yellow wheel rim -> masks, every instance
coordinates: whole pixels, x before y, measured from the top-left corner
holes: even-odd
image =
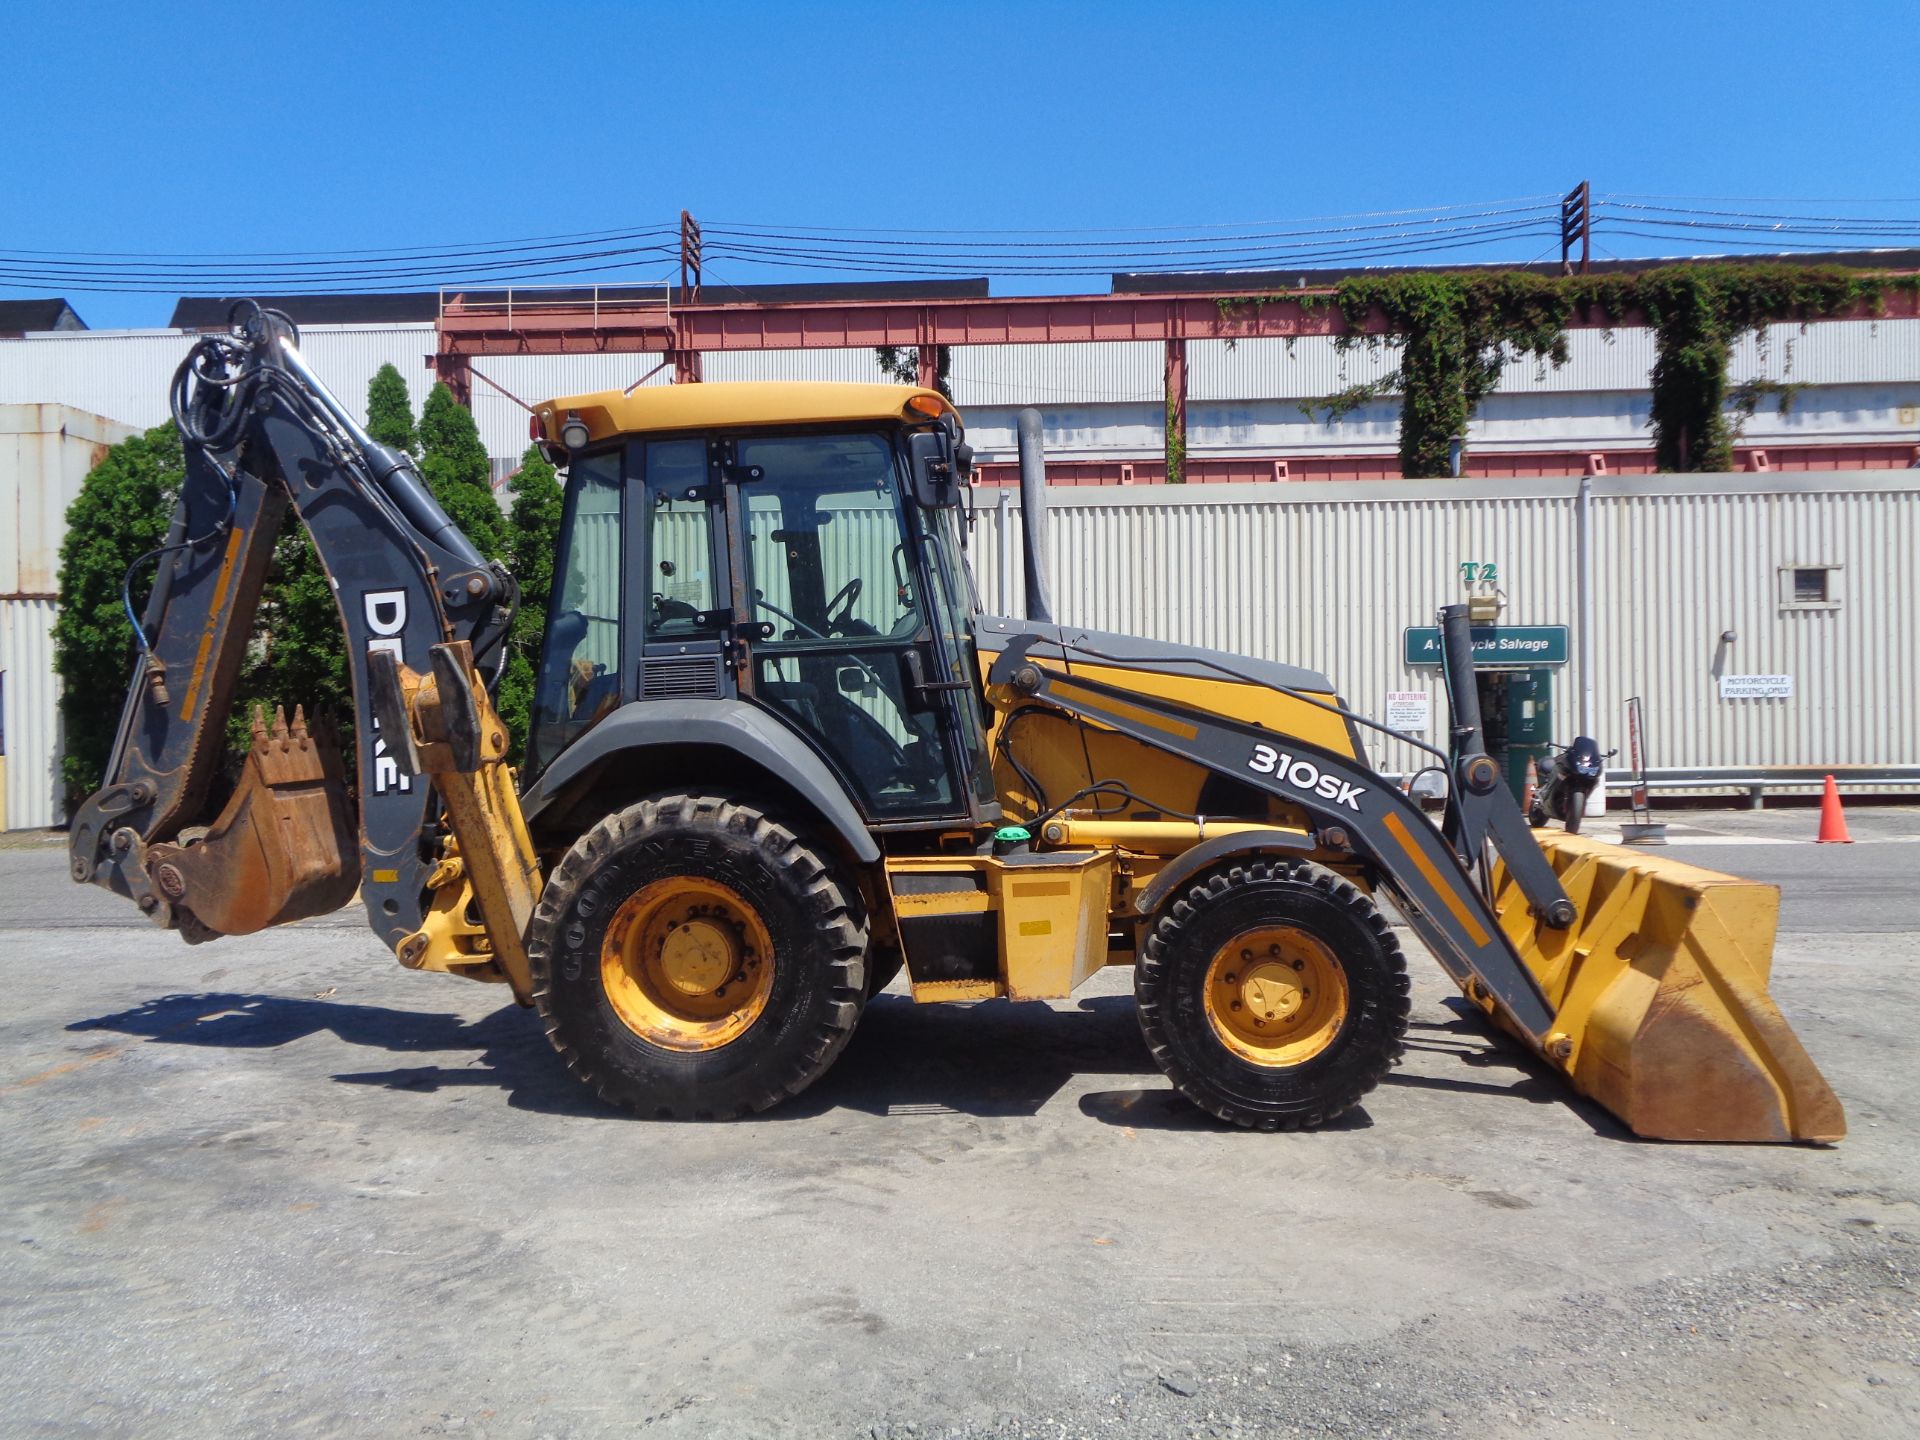
[[[601,969],[606,997],[617,1015],[637,1036],[666,1049],[691,1052],[719,1049],[745,1033],[764,1012],[773,982],[773,946],[759,913],[729,886],[703,877],[681,876],[653,882],[626,899],[615,912],[603,943]]]
[[[1302,929],[1275,925],[1245,932],[1217,950],[1207,970],[1204,993],[1204,1013],[1216,1036],[1236,1056],[1260,1067],[1277,1068],[1296,1066],[1324,1052],[1337,1038],[1348,1011],[1348,990],[1343,968],[1326,944]]]

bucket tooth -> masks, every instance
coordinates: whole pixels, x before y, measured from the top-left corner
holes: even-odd
[[[1581,837],[1547,833],[1538,837],[1580,915],[1572,929],[1559,932],[1534,921],[1504,865],[1495,870],[1494,910],[1506,932],[1556,1011],[1552,1042],[1541,1057],[1567,1073],[1577,1090],[1600,1102],[1642,1137],[1699,1141],[1836,1141],[1846,1133],[1842,1106],[1767,991],[1779,904],[1779,889]]]

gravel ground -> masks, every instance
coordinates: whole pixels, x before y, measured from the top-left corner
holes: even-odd
[[[1459,1014],[1437,969],[1408,944],[1417,984],[1408,1062],[1357,1112],[1317,1135],[1253,1136],[1219,1127],[1171,1095],[1142,1049],[1120,971],[1059,1006],[922,1007],[882,996],[834,1072],[797,1103],[754,1122],[717,1126],[643,1124],[606,1111],[565,1077],[531,1019],[491,988],[400,970],[351,915],[190,950],[105,895],[66,883],[60,847],[27,837],[0,849],[0,961],[11,999],[0,1028],[0,1436],[799,1436],[1712,1435],[1903,1437],[1920,1432],[1920,1078],[1907,1021],[1920,999],[1913,876],[1920,811],[1851,812],[1858,846],[1813,848],[1807,812],[1687,816],[1672,853],[1787,885],[1773,992],[1847,1104],[1853,1133],[1837,1148],[1682,1146],[1637,1142]]]

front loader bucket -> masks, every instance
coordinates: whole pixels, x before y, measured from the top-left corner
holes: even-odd
[[[299,709],[291,728],[278,710],[270,732],[258,707],[253,717],[253,741],[239,786],[216,821],[200,836],[182,843],[158,843],[147,848],[147,872],[174,908],[178,927],[189,941],[249,933],[294,920],[329,913],[350,901],[359,883],[359,850],[349,825],[349,809],[337,745],[328,733],[311,734]]]
[[[1537,837],[1579,913],[1573,928],[1559,931],[1536,922],[1504,863],[1494,870],[1494,912],[1557,1014],[1544,1059],[1567,1072],[1577,1090],[1601,1103],[1642,1137],[1693,1141],[1838,1141],[1846,1132],[1842,1107],[1767,992],[1780,896],[1777,889],[1584,837],[1542,831]]]

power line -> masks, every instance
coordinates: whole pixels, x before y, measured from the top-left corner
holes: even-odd
[[[315,263],[330,262],[353,257],[391,258],[402,260],[461,254],[502,253],[511,248],[550,249],[567,242],[600,242],[630,238],[669,237],[678,234],[675,226],[662,225],[637,229],[620,229],[497,241],[451,242],[481,247],[468,251],[448,250],[432,246],[366,250],[262,252],[144,252],[66,251],[31,249],[0,249],[0,255],[40,256],[181,261],[255,259],[311,260]]]
[[[1452,255],[1465,249],[1531,251],[1534,240],[1560,238],[1560,196],[1542,196],[1255,222],[1065,229],[891,229],[725,222],[703,226],[706,256],[751,267],[854,275],[975,276],[1080,278],[1115,273],[1201,276],[1262,269],[1355,267]],[[613,279],[656,268],[679,254],[680,226],[634,225],[621,228],[500,240],[463,240],[379,249],[184,253],[80,251],[0,248],[0,290],[60,288],[76,293],[170,294],[199,297],[248,293],[359,294]],[[1609,192],[1591,197],[1590,235],[1754,249],[1815,242],[1869,242],[1867,249],[1920,241],[1920,217],[1889,212],[1920,200],[1729,199]],[[1823,213],[1817,207],[1876,206],[1882,214]]]

